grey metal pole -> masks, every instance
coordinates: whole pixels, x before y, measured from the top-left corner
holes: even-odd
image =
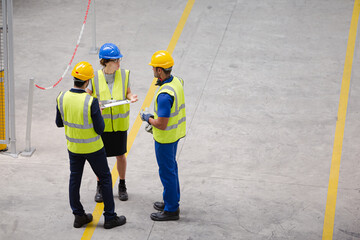
[[[92,6],[93,23],[92,41],[92,48],[91,46],[90,51],[89,53],[92,54],[97,54],[98,52],[98,50],[96,46],[96,21],[95,4],[95,0],[92,0],[92,4],[91,8]]]
[[[26,142],[26,146],[25,150],[21,153],[21,156],[27,157],[31,157],[33,153],[34,153],[36,149],[35,148],[31,148],[31,134],[32,114],[33,103],[34,87],[34,78],[30,78],[29,85],[28,107],[27,118],[26,138],[25,140]]]
[[[15,94],[14,73],[13,42],[13,4],[12,0],[7,0],[8,4],[7,3],[8,21],[8,69],[9,91],[9,112],[11,121],[10,122],[10,146],[11,154],[13,157],[17,157],[19,155],[16,151],[16,146],[15,113]]]
[[[7,1],[5,0],[3,1],[2,2],[3,24],[3,29],[4,59],[4,80],[5,100],[5,122],[6,144],[9,144],[9,114],[8,107],[9,109],[8,91],[9,87],[8,78],[8,35],[7,14]]]

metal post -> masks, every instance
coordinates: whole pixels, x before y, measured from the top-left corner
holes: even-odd
[[[33,153],[34,153],[36,149],[35,148],[31,148],[31,134],[32,114],[33,103],[34,87],[34,78],[30,78],[29,84],[29,88],[28,105],[27,120],[26,139],[26,146],[25,150],[21,153],[21,156],[27,157],[31,157]]]
[[[4,0],[2,2],[3,23],[3,30],[2,28],[3,33],[3,37],[4,55],[4,79],[5,103],[5,134],[6,144],[9,144],[9,110],[8,112],[9,105],[8,92],[9,94],[8,71],[8,38],[7,11],[7,2],[8,1]]]
[[[92,47],[90,48],[90,52],[88,53],[93,54],[97,54],[98,52],[98,50],[96,46],[96,21],[95,4],[95,0],[92,0],[92,7],[91,5],[92,9],[93,21],[93,25],[92,42]]]
[[[8,17],[7,15],[8,25],[8,46],[7,44],[8,52],[8,71],[9,93],[9,113],[11,121],[9,122],[10,126],[10,151],[11,149],[10,155],[17,158],[19,153],[16,150],[16,146],[15,113],[15,90],[14,77],[13,44],[13,4],[12,0],[7,0],[7,9]]]

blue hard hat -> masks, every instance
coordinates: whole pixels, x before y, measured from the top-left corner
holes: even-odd
[[[99,58],[102,59],[118,59],[122,57],[123,57],[119,49],[115,44],[111,43],[106,43],[102,45],[99,52]]]

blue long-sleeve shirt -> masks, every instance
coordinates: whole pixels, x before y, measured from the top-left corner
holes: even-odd
[[[102,134],[105,128],[105,126],[103,118],[99,107],[99,103],[97,98],[94,98],[91,107],[91,117],[92,119],[95,132],[100,135]],[[59,110],[57,105],[56,107],[56,111],[57,109],[56,116],[56,120],[55,120],[57,127],[64,127],[64,126],[60,111]],[[86,90],[72,88],[71,90],[70,88],[70,92],[77,93],[84,93],[85,91]]]

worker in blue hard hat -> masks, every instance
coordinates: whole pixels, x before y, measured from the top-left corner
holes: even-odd
[[[102,65],[102,69],[98,70],[88,87],[87,92],[94,97],[98,98],[101,103],[104,103],[110,100],[125,100],[127,99],[133,102],[139,101],[137,95],[131,92],[130,83],[130,71],[126,69],[120,69],[120,62],[123,56],[117,46],[112,43],[106,43],[101,46],[99,53],[100,64]],[[117,164],[117,168],[119,175],[118,195],[120,200],[124,201],[128,200],[128,195],[125,181],[127,162],[125,155],[127,151],[127,131],[129,127],[129,117],[130,105],[126,104],[103,109],[102,114],[105,124],[105,128],[104,132],[101,136],[105,146],[107,157],[116,156]],[[103,202],[102,191],[102,187],[99,181],[98,182],[95,198],[96,202]]]

